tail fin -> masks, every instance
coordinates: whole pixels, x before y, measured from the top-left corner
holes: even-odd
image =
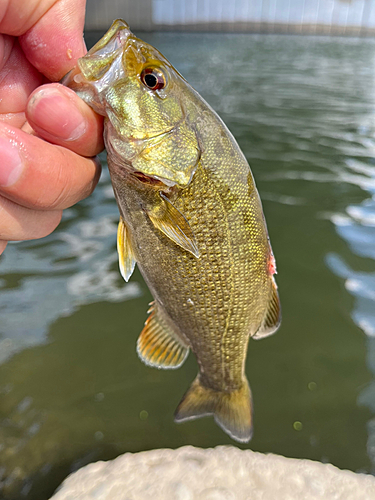
[[[224,431],[234,439],[240,442],[249,442],[252,436],[252,415],[251,392],[247,379],[244,379],[243,384],[240,389],[230,392],[222,392],[213,390],[202,385],[198,375],[176,409],[175,416],[175,421],[180,422],[208,415],[213,414],[216,422]]]

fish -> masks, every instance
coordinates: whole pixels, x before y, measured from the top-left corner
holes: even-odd
[[[62,80],[63,84],[71,88],[96,112],[104,116],[104,138],[112,184],[120,215],[117,237],[120,272],[127,282],[137,265],[153,296],[146,322],[137,342],[138,355],[144,364],[161,369],[175,369],[181,366],[191,350],[198,361],[198,374],[176,409],[175,421],[180,422],[212,414],[216,422],[228,435],[239,442],[247,442],[252,438],[253,420],[251,389],[244,372],[249,339],[260,339],[275,333],[281,323],[281,308],[275,277],[276,267],[260,199],[249,164],[230,131],[216,113],[157,49],[136,37],[124,20],[117,19],[108,31]]]

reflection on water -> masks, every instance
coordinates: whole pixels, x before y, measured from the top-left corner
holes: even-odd
[[[352,159],[346,162],[349,168],[360,175],[362,179],[357,181],[357,185],[368,192],[370,197],[358,204],[348,205],[343,213],[335,213],[330,217],[335,226],[337,232],[348,245],[352,253],[366,259],[375,260],[375,142],[373,132],[362,142],[370,154],[374,155],[367,163]],[[355,305],[351,314],[353,321],[367,336],[367,363],[374,377],[373,381],[360,392],[358,399],[358,403],[369,407],[374,415],[375,411],[375,271],[371,272],[351,269],[343,258],[336,254],[328,254],[327,259],[328,266],[339,276],[345,279],[345,287],[348,292],[355,297]],[[375,417],[368,422],[369,437],[367,449],[371,462],[375,467]],[[361,135],[370,132],[365,128],[361,130]]]
[[[247,371],[254,396],[255,430],[253,441],[244,448],[330,462],[347,469],[375,472],[375,154],[375,40],[246,35],[148,34],[146,38],[158,47],[219,112],[234,133],[251,164],[263,202],[279,272],[278,281],[283,308],[283,326],[275,336],[250,344]],[[0,263],[0,493],[7,499],[46,499],[69,472],[92,460],[112,458],[123,452],[191,444],[204,447],[233,442],[209,419],[175,425],[171,414],[197,372],[193,356],[174,374],[145,367],[136,357],[135,342],[144,322],[150,295],[137,271],[128,285],[118,275],[115,239],[118,216],[106,169],[98,187],[92,197],[66,212],[60,229],[44,240],[10,245]]]
[[[83,202],[81,209],[74,207],[64,212],[62,228],[45,240],[14,245],[6,253],[1,263],[0,302],[1,323],[0,328],[0,363],[5,361],[13,354],[25,348],[45,342],[48,336],[49,326],[60,317],[69,316],[81,306],[105,300],[115,302],[137,297],[141,293],[138,283],[125,284],[120,278],[117,269],[117,257],[111,249],[116,237],[118,216],[112,201],[113,196],[109,183],[109,176],[106,170],[97,189],[88,202]]]

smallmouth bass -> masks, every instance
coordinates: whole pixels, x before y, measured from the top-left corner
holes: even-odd
[[[200,372],[176,409],[175,421],[183,421],[213,413],[216,421],[231,437],[241,442],[249,441],[252,434],[252,412],[251,393],[244,371],[249,338],[263,338],[275,332],[280,325],[281,311],[274,275],[276,270],[261,204],[248,163],[232,135],[218,116],[201,97],[156,49],[134,36],[125,21],[117,20],[103,37],[61,82],[71,88],[98,113],[105,116],[105,141],[112,184],[119,209],[118,246],[120,271],[127,282],[137,264],[154,298],[148,318],[137,342],[137,350],[141,359],[150,366],[169,369],[181,367],[191,348],[197,359]]]

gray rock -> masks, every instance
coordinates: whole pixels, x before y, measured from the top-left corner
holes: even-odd
[[[127,453],[112,461],[93,463],[81,469],[67,478],[51,500],[256,500],[375,500],[375,477],[341,470],[332,465],[306,460],[292,459],[270,454],[266,455],[248,450],[241,450],[231,446],[223,446],[212,449],[203,449],[187,446],[176,450],[164,449],[142,452],[134,454]]]

